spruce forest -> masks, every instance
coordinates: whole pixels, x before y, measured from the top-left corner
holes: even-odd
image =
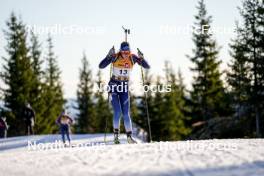
[[[238,10],[241,17],[241,21],[234,21],[236,37],[230,39],[229,47],[230,59],[227,70],[220,69],[222,59],[219,53],[221,47],[209,30],[202,31],[203,26],[211,27],[214,18],[207,9],[204,1],[200,0],[196,6],[196,12],[193,19],[193,26],[201,31],[192,33],[193,48],[191,53],[186,53],[186,57],[180,59],[187,59],[191,61],[190,72],[192,76],[191,89],[187,89],[184,78],[180,69],[176,69],[169,61],[164,61],[164,71],[161,76],[165,78],[155,77],[146,69],[144,73],[145,85],[171,85],[171,92],[148,92],[147,97],[152,136],[152,141],[167,141],[197,139],[226,138],[252,138],[264,136],[264,4],[257,0],[244,0]],[[5,116],[9,127],[7,136],[18,136],[25,135],[25,124],[22,114],[25,104],[29,103],[35,111],[36,119],[34,128],[35,134],[54,134],[59,132],[55,121],[65,107],[67,100],[64,96],[60,65],[58,63],[58,56],[56,52],[56,42],[51,35],[47,36],[46,41],[39,41],[39,36],[27,30],[25,20],[13,11],[6,21],[6,28],[2,29],[7,44],[4,48],[6,55],[1,57],[3,63],[0,68],[0,101],[4,103],[0,110],[1,116]],[[110,106],[105,92],[93,92],[93,86],[102,82],[102,70],[92,71],[89,59],[84,52],[82,58],[74,58],[82,61],[79,70],[79,78],[76,93],[76,109],[78,113],[71,131],[78,134],[97,133],[105,133],[105,123],[109,124],[106,132],[113,133],[112,122],[113,111]],[[130,92],[131,115],[134,125],[148,132],[148,128],[144,94],[138,95]],[[151,64],[151,58],[147,61]]]

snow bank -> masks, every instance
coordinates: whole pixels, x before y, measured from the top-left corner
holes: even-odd
[[[5,140],[0,140],[0,157],[1,175],[8,176],[16,175],[25,176],[67,175],[72,176],[117,175],[123,176],[132,175],[136,176],[140,175],[144,176],[149,175],[158,176],[162,175],[183,176],[220,176],[227,175],[252,176],[264,176],[264,139],[259,139],[208,140],[200,141],[190,141],[168,142],[150,143],[152,144],[142,143],[133,145],[125,144],[125,137],[122,136],[122,144],[118,145],[104,145],[81,147],[41,150],[29,150],[26,146],[27,140],[34,141],[39,141],[36,143],[52,143],[60,137],[56,135],[48,135],[46,136],[36,136],[9,138]],[[73,135],[73,143],[91,143],[95,142],[100,143],[103,141],[103,134],[96,135]],[[112,139],[112,135],[108,135],[107,140]]]

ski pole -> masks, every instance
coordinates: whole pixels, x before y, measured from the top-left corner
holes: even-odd
[[[145,105],[147,117],[148,128],[149,138],[149,142],[152,142],[151,128],[149,115],[148,104],[148,96],[146,91],[145,93],[145,89],[144,91],[145,101]],[[141,64],[141,72],[143,88],[144,90],[145,83],[143,68],[142,63]],[[140,55],[144,55],[143,54],[139,49],[138,47],[137,50]]]
[[[105,118],[105,125],[104,140],[105,144],[106,142],[106,138],[107,134],[106,136],[107,132],[108,124],[108,120],[109,119]],[[110,73],[110,80],[112,76],[112,74],[113,65],[111,62]],[[110,107],[110,94],[108,91],[108,104]],[[111,48],[114,49],[114,46]]]
[[[106,143],[106,137],[107,129],[108,123],[107,125],[108,121],[106,117],[105,120],[105,128],[104,139],[104,143]]]

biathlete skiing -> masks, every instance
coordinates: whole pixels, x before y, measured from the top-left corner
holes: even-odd
[[[142,53],[138,51],[138,55],[132,54],[130,48],[128,41],[121,42],[120,51],[116,53],[114,47],[110,49],[106,57],[100,62],[99,67],[101,69],[105,68],[110,64],[112,65],[111,70],[111,76],[110,80],[108,84],[109,88],[109,98],[111,102],[114,112],[113,118],[114,144],[120,144],[119,138],[120,128],[120,116],[122,112],[124,121],[125,131],[126,129],[127,139],[128,143],[133,144],[137,142],[132,138],[132,123],[130,113],[130,101],[128,85],[130,77],[130,73],[135,63],[139,64],[141,66],[146,69],[149,69],[150,67],[146,60],[144,58]],[[116,87],[122,85],[122,90]]]
[[[69,146],[71,146],[70,131],[70,125],[73,124],[73,119],[67,114],[66,110],[63,110],[61,114],[59,116],[56,121],[56,124],[59,125],[62,138],[62,140],[64,144],[65,148],[66,147],[65,134],[67,138],[69,143]]]

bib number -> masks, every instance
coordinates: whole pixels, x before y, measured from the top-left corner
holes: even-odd
[[[128,70],[123,69],[125,70],[120,69],[119,71],[120,75],[126,76],[128,74]]]
[[[130,69],[124,68],[115,68],[114,66],[113,71],[113,75],[117,76],[128,77],[129,77],[130,73]]]

